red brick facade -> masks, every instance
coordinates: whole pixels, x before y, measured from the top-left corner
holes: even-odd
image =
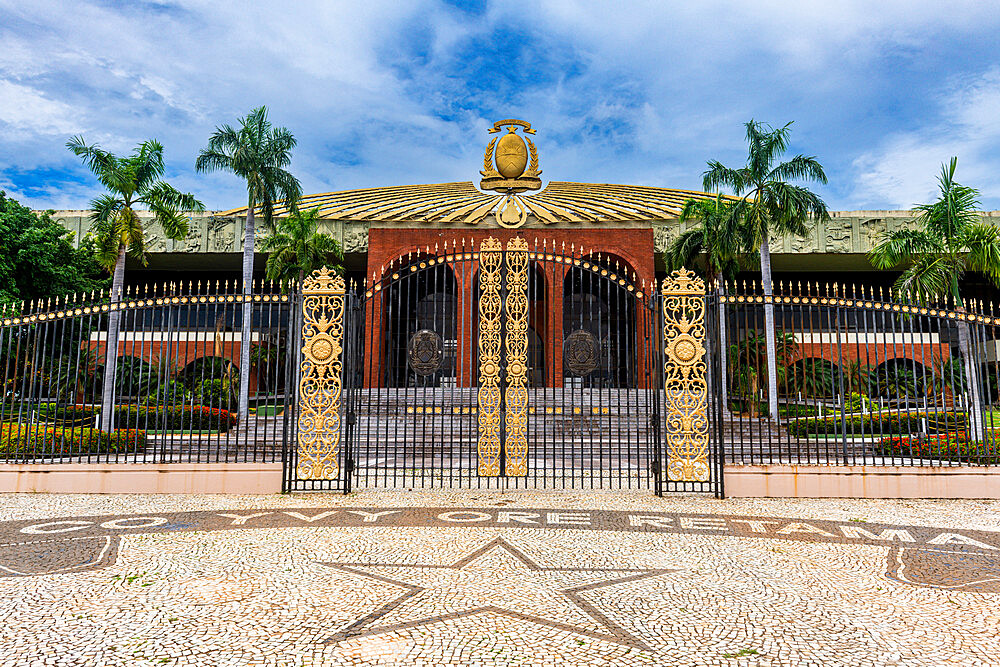
[[[542,229],[534,230],[476,229],[374,228],[369,231],[368,265],[367,276],[369,280],[377,279],[394,266],[411,258],[444,255],[446,241],[449,253],[454,248],[478,248],[483,239],[494,236],[505,245],[512,237],[524,237],[532,251],[536,248],[576,256],[600,255],[618,261],[622,272],[636,285],[650,286],[655,278],[653,233],[651,229]],[[543,301],[546,312],[539,312],[541,304],[533,302],[532,321],[539,325],[537,332],[544,350],[547,385],[561,384],[563,375],[561,345],[563,338],[564,281],[570,266],[545,260],[536,265],[542,276],[545,292]],[[366,359],[373,360],[366,364],[365,386],[378,386],[384,361],[381,357],[382,307],[377,297],[367,303]],[[473,300],[476,267],[466,262],[452,266],[456,281],[458,323],[471,323],[476,305]],[[473,387],[476,381],[475,356],[476,346],[474,326],[459,324],[457,382],[459,386]],[[641,343],[649,333],[638,325],[636,350],[643,349]],[[645,376],[644,355],[637,353],[640,379]],[[640,326],[646,319],[636,318]]]
[[[170,360],[174,372],[179,371],[191,363],[202,358],[222,358],[239,368],[241,343],[237,340],[229,340],[219,343],[212,338],[199,340],[184,340],[185,332],[178,333],[181,340],[164,341],[158,340],[138,340],[129,338],[134,332],[121,332],[119,344],[119,357],[133,357],[155,365],[164,357]],[[103,365],[105,357],[106,340],[91,340],[89,346],[94,352],[99,364]],[[251,396],[257,390],[257,374],[252,368],[249,380]]]

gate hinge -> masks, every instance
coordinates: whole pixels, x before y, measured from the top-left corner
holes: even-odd
[[[652,460],[652,471],[653,475],[658,477],[660,474],[660,460]]]
[[[348,458],[345,462],[345,469],[346,473],[351,474],[353,473],[355,465],[353,458]]]
[[[352,411],[347,414],[347,422],[349,425],[353,425],[357,423],[357,417],[356,413]]]

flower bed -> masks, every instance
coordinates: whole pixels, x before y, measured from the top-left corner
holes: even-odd
[[[236,417],[230,411],[204,406],[188,406],[184,405],[156,406],[133,405],[117,407],[115,413],[115,424],[123,427],[162,431],[173,430],[188,430],[226,432],[238,423]],[[100,410],[98,406],[67,406],[56,408],[46,403],[38,409],[39,414],[51,421],[70,424],[92,423]]]
[[[789,433],[796,436],[841,434],[844,424],[848,434],[895,435],[907,435],[918,432],[924,427],[924,422],[929,432],[944,432],[962,430],[966,427],[966,414],[953,412],[884,412],[871,414],[849,414],[844,417],[833,415],[821,418],[800,419],[790,422],[787,427]]]
[[[230,411],[203,406],[151,406],[147,408],[139,405],[126,408],[118,408],[116,412],[116,424],[129,427],[137,426],[151,430],[163,431],[178,430],[226,432],[238,423],[236,418]]]
[[[26,425],[2,424],[0,428],[0,457],[28,456],[64,456],[95,453],[134,453],[146,447],[146,435],[144,431],[131,429],[118,429],[109,433],[93,428],[70,428],[52,427],[39,424]]]
[[[877,447],[877,453],[887,456],[959,461],[984,465],[1000,465],[1000,439],[995,435],[989,437],[987,441],[969,441],[964,433],[943,433],[939,434],[912,436],[898,436],[881,439]]]

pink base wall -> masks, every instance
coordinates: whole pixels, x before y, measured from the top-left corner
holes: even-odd
[[[727,465],[725,469],[725,496],[730,497],[866,498],[919,498],[1000,499],[1000,467],[944,467],[785,465],[771,465],[749,466]]]
[[[215,464],[0,464],[0,492],[67,493],[98,493],[245,494],[272,494],[281,492],[282,478],[282,464],[238,463],[219,463]]]

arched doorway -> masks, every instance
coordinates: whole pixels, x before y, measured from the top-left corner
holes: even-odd
[[[639,355],[636,325],[636,301],[624,285],[607,279],[610,274],[623,275],[634,275],[629,266],[620,258],[602,254],[586,258],[594,268],[589,270],[576,265],[566,273],[563,288],[563,332],[566,350],[575,351],[573,359],[563,361],[564,385],[594,388],[621,388],[636,387],[639,370]]]
[[[384,387],[438,387],[454,384],[456,372],[457,330],[457,298],[456,279],[451,267],[442,263],[428,267],[423,258],[416,258],[398,269],[399,279],[392,282],[384,292],[382,322],[384,333]],[[435,358],[435,350],[440,354],[440,358]]]

